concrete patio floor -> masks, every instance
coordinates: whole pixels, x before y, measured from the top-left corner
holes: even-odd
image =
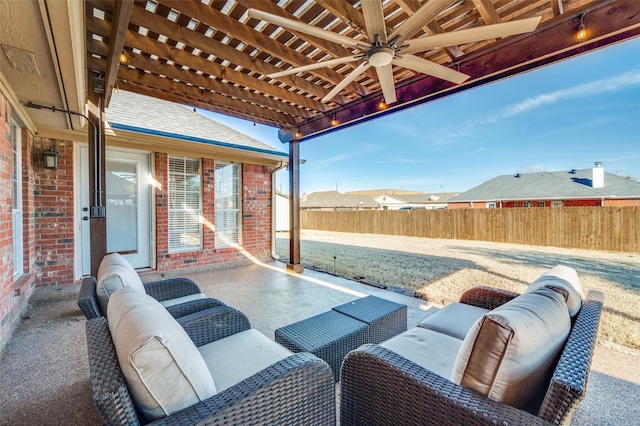
[[[85,341],[85,320],[76,304],[79,285],[66,287],[37,289],[30,301],[30,307],[0,356],[0,425],[98,425],[102,423],[92,404]],[[301,275],[288,274],[281,263],[271,262],[248,266],[180,275],[190,277],[199,284],[204,292],[244,312],[254,328],[273,339],[275,329],[325,311],[332,307],[370,294],[408,305],[408,328],[413,327],[435,306],[424,301],[329,275],[307,270]],[[640,415],[640,355],[631,351],[618,350],[599,343],[594,358],[587,396],[573,416],[571,425],[637,425]],[[155,273],[143,276],[145,281],[160,279]]]

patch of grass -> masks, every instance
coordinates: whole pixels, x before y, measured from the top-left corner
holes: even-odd
[[[360,277],[386,285],[400,287],[421,292],[431,301],[441,303],[459,299],[460,295],[469,288],[480,285],[484,285],[521,293],[526,289],[527,285],[553,266],[561,264],[575,268],[580,277],[586,294],[590,290],[599,290],[605,294],[605,301],[598,335],[599,339],[634,349],[640,349],[640,265],[632,259],[634,255],[583,251],[579,257],[571,250],[544,248],[526,246],[508,247],[498,244],[478,243],[420,239],[405,237],[313,232],[306,232],[301,242],[301,258],[302,262],[341,276],[352,278]],[[288,257],[288,238],[277,238],[276,251],[281,257]]]

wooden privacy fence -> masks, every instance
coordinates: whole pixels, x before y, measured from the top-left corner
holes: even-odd
[[[301,229],[361,233],[396,235],[432,238],[471,240],[532,245],[628,252],[640,252],[640,206],[626,207],[583,207],[549,208],[471,209],[433,210],[301,211]]]

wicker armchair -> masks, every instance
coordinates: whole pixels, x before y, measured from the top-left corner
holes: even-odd
[[[575,408],[585,396],[588,377],[602,307],[603,293],[595,291],[590,291],[572,325],[571,331],[557,364],[543,402],[537,416],[494,400],[481,396],[410,361],[392,351],[377,345],[365,345],[347,355],[341,370],[340,411],[340,425],[515,425],[557,425],[568,424]],[[461,298],[461,302],[491,309],[513,298],[516,294],[483,287],[472,289]]]
[[[145,292],[159,301],[163,301],[200,293],[200,289],[196,283],[187,278],[173,278],[144,284]],[[98,302],[96,290],[96,281],[95,277],[85,277],[82,282],[78,297],[78,305],[87,319],[97,318],[105,315],[102,311]],[[212,298],[206,298],[191,301],[167,307],[167,310],[171,313],[174,318],[178,318],[189,315],[196,312],[219,306],[225,306],[225,304],[219,300]]]
[[[206,400],[149,424],[156,425],[188,425],[201,424],[214,425],[218,424],[231,425],[335,425],[335,387],[331,370],[325,362],[307,353],[298,353],[290,356]],[[100,317],[87,321],[86,326],[90,375],[94,403],[106,425],[135,425],[144,424],[133,404],[119,365],[106,317]],[[227,306],[221,306],[205,311],[199,312],[177,319],[197,347],[251,328],[249,322],[243,314]]]

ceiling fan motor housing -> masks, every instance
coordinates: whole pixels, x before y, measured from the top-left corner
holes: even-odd
[[[395,50],[391,48],[387,47],[375,47],[367,52],[367,59],[370,65],[377,67],[382,67],[390,64],[393,59],[395,55]]]

